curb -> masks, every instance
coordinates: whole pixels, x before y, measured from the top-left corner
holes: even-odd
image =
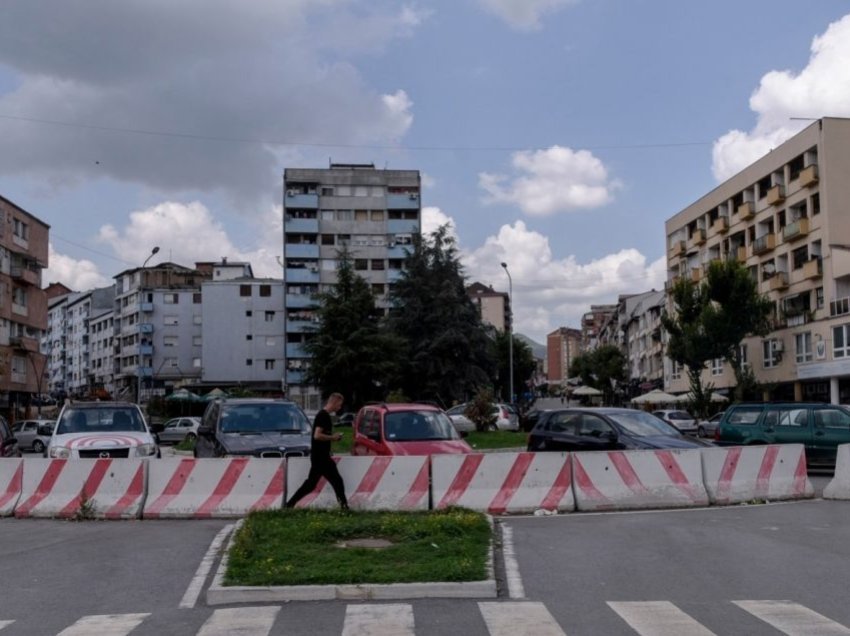
[[[305,585],[283,586],[224,586],[223,581],[232,544],[244,521],[240,519],[231,534],[224,554],[211,584],[206,593],[207,604],[211,606],[244,603],[332,600],[395,600],[433,598],[498,598],[494,564],[495,537],[492,533],[487,564],[487,578],[481,581],[378,584]],[[488,521],[494,531],[494,523],[492,517],[488,515]]]

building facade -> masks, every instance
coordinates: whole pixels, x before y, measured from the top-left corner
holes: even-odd
[[[760,383],[773,387],[768,399],[819,400],[843,403],[850,401],[850,217],[846,209],[850,201],[850,120],[823,117],[666,221],[668,283],[683,275],[699,282],[712,260],[736,259],[747,267],[760,289],[774,302],[774,331],[764,338],[749,337],[741,344],[746,363]],[[715,360],[703,372],[703,379],[719,388],[735,386],[733,371],[721,360]],[[665,371],[665,388],[678,393],[687,390],[687,377],[683,370],[668,360]]]
[[[603,328],[617,312],[618,308],[618,304],[608,304],[604,305],[591,305],[590,310],[583,315],[581,323],[582,350],[590,351],[598,347],[600,343],[599,337]]]
[[[467,287],[467,294],[479,310],[479,314],[483,322],[492,326],[499,332],[505,332],[510,330],[511,313],[509,293],[496,291],[491,286],[487,286],[479,282],[475,282]]]
[[[552,385],[564,385],[569,377],[569,370],[574,359],[584,351],[582,347],[582,331],[574,328],[561,327],[547,335],[546,352],[546,367],[548,383]]]
[[[331,164],[329,169],[287,169],[284,174],[283,275],[286,344],[284,350],[286,391],[290,398],[311,409],[320,408],[319,388],[306,385],[304,378],[310,363],[304,344],[314,323],[315,294],[335,284],[339,251],[347,248],[356,273],[370,283],[380,306],[388,307],[386,296],[391,285],[399,278],[414,235],[421,231],[420,172],[413,170],[380,170],[369,164]]]

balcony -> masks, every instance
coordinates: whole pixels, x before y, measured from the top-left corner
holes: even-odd
[[[670,252],[670,257],[673,258],[679,257],[685,253],[685,247],[686,249],[685,241],[681,240],[675,242],[671,245]]]
[[[407,257],[413,250],[413,246],[408,244],[409,245],[399,245],[397,244],[387,248],[387,258],[394,259],[403,259]]]
[[[809,234],[809,218],[801,218],[796,221],[787,225],[783,229],[783,241],[791,241],[805,236]]]
[[[23,336],[9,336],[9,346],[15,349],[31,352],[38,352],[39,350],[37,339]]]
[[[310,320],[286,320],[285,329],[286,333],[301,333],[314,331],[318,327],[318,323]]]
[[[286,355],[287,359],[298,358],[303,358],[308,357],[306,352],[302,343],[286,343]]]
[[[149,366],[138,366],[137,369],[137,373],[139,377],[153,377],[153,368]]]
[[[40,286],[40,276],[39,272],[22,266],[12,266],[10,269],[10,274],[13,279],[31,285]]]
[[[387,282],[392,283],[396,282],[402,278],[404,270],[402,269],[387,269]]]
[[[418,193],[400,193],[398,194],[387,194],[387,209],[419,209],[420,205],[420,198]]]
[[[703,267],[693,267],[690,271],[690,277],[692,282],[697,283],[702,279],[703,275]]]
[[[286,294],[285,299],[285,306],[288,308],[306,308],[315,306],[316,302],[310,294]]]
[[[780,185],[776,185],[769,189],[766,196],[767,202],[770,205],[776,205],[782,203],[785,199],[785,190],[784,186]]]
[[[285,278],[287,282],[314,283],[318,283],[320,280],[320,276],[318,268],[287,268],[285,271]]]
[[[139,350],[139,354],[145,356],[152,356],[154,351],[153,345],[140,345]]]
[[[694,230],[691,236],[687,242],[687,249],[690,250],[695,248],[705,243],[706,239],[706,234],[704,229],[700,228]]]
[[[737,213],[740,220],[747,220],[753,218],[755,214],[755,206],[753,202],[745,202],[737,207]]]
[[[288,233],[300,233],[304,234],[311,233],[318,233],[319,229],[319,221],[315,218],[287,218],[285,222],[284,231]]]
[[[154,328],[153,324],[147,323],[143,323],[139,325],[139,332],[143,334],[151,334],[154,332]]]
[[[738,262],[742,263],[746,263],[748,257],[747,250],[746,246],[741,245],[734,249],[734,253],[736,258]]]
[[[757,238],[752,244],[752,255],[759,255],[770,251],[775,248],[775,236],[773,233],[769,233]]]
[[[301,243],[288,243],[284,245],[284,250],[286,258],[306,258],[319,259],[319,244]]]
[[[304,194],[296,193],[292,190],[287,190],[284,200],[285,207],[290,209],[294,208],[311,209],[318,209],[318,194]]]
[[[151,302],[144,302],[140,303],[140,311],[146,313],[150,313],[154,311],[154,304]]]
[[[788,286],[788,274],[785,272],[776,272],[769,280],[769,289],[772,291],[776,291],[786,289]]]
[[[420,231],[419,221],[410,219],[406,220],[398,219],[391,219],[387,221],[387,232],[390,234],[418,234]]]
[[[814,164],[807,167],[801,171],[798,180],[800,187],[808,187],[817,183],[819,179],[818,172],[818,166]]]
[[[729,219],[725,216],[719,216],[712,224],[711,229],[713,233],[724,233],[728,231],[729,225]]]
[[[806,261],[803,265],[803,279],[814,279],[822,277],[822,260],[819,256]]]

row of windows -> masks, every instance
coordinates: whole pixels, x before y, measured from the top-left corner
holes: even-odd
[[[319,186],[315,184],[297,184],[287,183],[286,188],[287,196],[295,196],[301,194],[319,194],[323,196],[330,196],[379,197],[389,194],[405,194],[418,198],[419,188],[415,186],[387,186],[349,185]]]

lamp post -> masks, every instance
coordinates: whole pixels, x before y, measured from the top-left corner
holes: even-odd
[[[136,378],[136,389],[137,387],[136,403],[141,405],[141,387],[142,351],[141,338],[139,338],[137,345],[139,350]],[[154,246],[148,256],[144,261],[141,269],[144,269],[151,258],[158,253],[160,249],[159,246]],[[139,302],[137,305],[139,312],[141,308],[142,286],[142,277],[140,274],[139,285]],[[141,326],[139,328],[141,331]]]
[[[512,315],[512,279],[506,262],[502,262],[500,267],[504,268],[509,280],[509,302],[508,323],[509,345],[509,402],[514,403],[513,394],[514,387],[513,376],[513,348]]]

